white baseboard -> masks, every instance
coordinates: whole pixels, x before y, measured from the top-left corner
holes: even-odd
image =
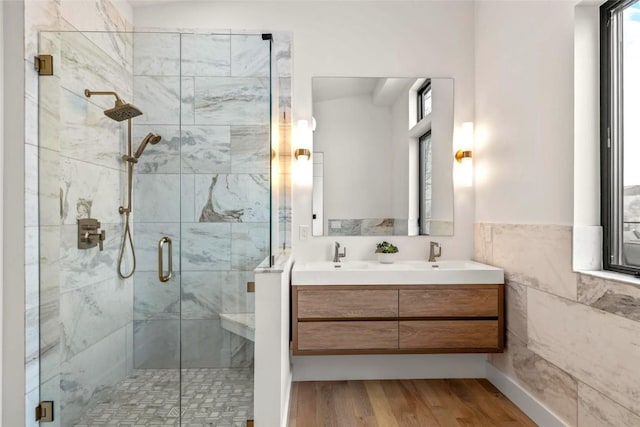
[[[293,381],[328,381],[351,380],[393,379],[478,378],[486,378],[486,354],[438,354],[436,355],[364,355],[342,356],[303,356],[293,357]]]
[[[558,417],[548,408],[516,382],[487,362],[486,371],[486,378],[529,417],[539,426],[550,427],[567,427],[569,426]]]

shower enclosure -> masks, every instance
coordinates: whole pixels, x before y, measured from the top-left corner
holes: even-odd
[[[39,355],[40,401],[53,401],[55,426],[118,425],[170,425],[243,426],[253,418],[254,302],[251,286],[254,269],[262,262],[270,263],[272,250],[281,245],[278,215],[272,214],[279,201],[272,177],[278,169],[278,109],[277,84],[271,34],[189,34],[183,33],[41,32],[38,51],[54,56],[54,76],[39,76],[39,152],[40,348]],[[113,96],[85,96],[85,90],[116,92],[124,103],[133,103],[142,115],[118,122],[106,116],[104,110],[113,109]],[[103,247],[81,248],[78,220],[96,218],[104,235]],[[126,244],[119,275],[119,249],[125,236],[125,220],[128,195],[128,168],[133,169],[130,235],[135,249],[136,271],[125,279],[134,266],[132,248]],[[128,152],[128,123],[134,147],[150,141],[139,157]]]

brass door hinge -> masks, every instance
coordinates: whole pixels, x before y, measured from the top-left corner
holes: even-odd
[[[246,427],[254,427],[254,420],[247,420]]]
[[[53,59],[52,55],[42,54],[34,57],[34,67],[36,71],[38,71],[39,75],[44,76],[49,76],[53,75]]]
[[[35,415],[36,421],[43,422],[54,422],[54,401],[42,401],[35,409]]]
[[[254,293],[255,291],[255,282],[251,281],[249,282],[247,282],[247,293]]]

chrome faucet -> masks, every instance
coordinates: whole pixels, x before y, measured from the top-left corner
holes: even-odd
[[[344,248],[342,253],[339,252],[340,247],[341,247],[339,243],[337,242],[335,242],[334,255],[333,262],[337,263],[340,262],[340,258],[342,258],[346,257],[346,247]]]
[[[441,252],[442,252],[440,244],[437,242],[430,241],[430,250],[428,262],[435,262],[437,258],[441,256]],[[436,250],[437,248],[437,252],[436,254]]]

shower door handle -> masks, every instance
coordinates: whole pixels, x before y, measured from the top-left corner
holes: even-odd
[[[170,280],[172,276],[173,272],[172,265],[172,240],[168,237],[165,236],[160,239],[158,245],[158,277],[161,282],[166,282]],[[168,271],[166,275],[164,275],[163,258],[163,249],[166,242],[168,245]]]

